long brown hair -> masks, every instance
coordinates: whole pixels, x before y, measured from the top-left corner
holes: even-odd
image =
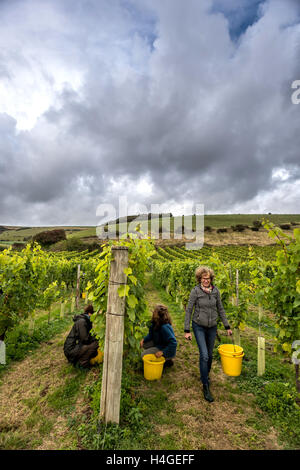
[[[89,313],[93,314],[94,313],[94,309],[92,304],[87,305],[84,309],[84,313],[89,314]]]
[[[161,304],[157,304],[154,309],[153,312],[151,321],[153,322],[155,330],[159,329],[163,324],[172,324],[171,316],[170,315],[168,309],[165,305]]]

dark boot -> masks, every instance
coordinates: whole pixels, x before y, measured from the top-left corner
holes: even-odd
[[[208,384],[210,387],[211,382],[209,376],[207,380],[208,380]],[[199,377],[199,381],[202,383],[201,377]]]
[[[164,369],[168,367],[170,367],[174,365],[174,363],[172,359],[168,359],[164,362],[163,369]]]
[[[207,401],[212,402],[214,401],[214,399],[211,394],[209,389],[209,385],[204,383],[203,388],[204,397]]]
[[[79,363],[78,362],[75,364],[75,368],[76,368],[82,371],[89,371],[90,369],[90,367],[85,367]]]

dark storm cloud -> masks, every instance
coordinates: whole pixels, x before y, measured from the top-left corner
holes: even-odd
[[[188,6],[182,1],[85,1],[60,2],[36,2],[34,16],[27,1],[23,3],[25,22],[8,37],[14,46],[19,45],[20,61],[12,53],[6,64],[7,75],[21,71],[35,106],[32,77],[28,78],[28,70],[35,74],[46,104],[35,124],[30,129],[18,130],[14,119],[3,113],[0,122],[1,141],[0,182],[1,215],[4,223],[75,223],[97,223],[96,210],[99,203],[110,202],[117,205],[119,195],[126,195],[130,203],[155,203],[192,201],[204,203],[208,211],[217,212],[250,209],[252,200],[256,211],[259,198],[265,197],[266,204],[270,204],[272,194],[280,193],[299,178],[299,126],[300,108],[291,103],[291,80],[298,80],[299,26],[294,20],[300,12],[299,4],[292,0],[263,2],[247,0],[247,8],[242,12],[236,1],[190,1]],[[270,207],[269,211],[299,212],[296,190],[293,198],[287,198],[288,205]],[[6,9],[7,16],[21,22],[22,6],[18,4],[21,10]],[[284,184],[274,177],[274,170],[286,169],[289,173]],[[142,182],[152,184],[152,193],[141,189]],[[233,31],[240,36],[238,42],[232,40]],[[34,19],[38,13],[42,22],[37,26]],[[43,40],[37,45],[36,38]]]

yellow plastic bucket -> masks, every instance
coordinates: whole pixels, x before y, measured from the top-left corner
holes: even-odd
[[[103,361],[103,356],[104,356],[103,352],[98,349],[98,351],[97,356],[94,357],[90,359],[90,363],[91,365],[98,364],[102,363]]]
[[[85,299],[86,295],[86,293],[84,291],[82,294],[82,298]]]
[[[218,349],[221,359],[221,363],[223,371],[226,375],[231,376],[238,376],[241,374],[242,364],[242,359],[244,355],[243,348],[237,345],[229,344],[223,344],[218,347]]]
[[[154,354],[148,354],[143,356],[144,368],[144,376],[146,380],[156,380],[161,378],[162,373],[163,369],[163,365],[165,361],[164,357],[157,358]]]

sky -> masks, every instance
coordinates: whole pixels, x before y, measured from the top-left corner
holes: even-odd
[[[300,0],[0,0],[0,225],[46,226],[55,225],[96,225],[111,218],[112,211],[121,216],[149,212],[171,212],[175,215],[194,213],[190,206],[203,205],[205,214],[246,213],[300,213],[300,105],[292,101],[292,84],[300,78]]]

